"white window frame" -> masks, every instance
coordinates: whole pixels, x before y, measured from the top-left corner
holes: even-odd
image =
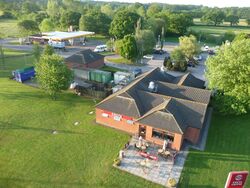
[[[110,115],[106,113],[102,113],[102,117],[108,118],[109,116]]]
[[[129,124],[133,125],[134,123],[134,121],[132,120],[127,120],[127,124]]]
[[[114,115],[113,119],[116,121],[121,121],[122,117],[122,116],[118,114],[114,114],[113,117]]]

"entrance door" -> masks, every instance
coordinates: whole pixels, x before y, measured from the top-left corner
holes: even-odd
[[[144,139],[145,139],[146,133],[146,126],[140,125],[139,126],[139,136],[140,136]]]

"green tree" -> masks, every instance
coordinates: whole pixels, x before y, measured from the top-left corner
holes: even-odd
[[[239,40],[247,39],[248,38],[248,34],[244,33],[240,33],[236,35],[234,39],[234,41]]]
[[[141,6],[137,9],[136,13],[140,16],[144,18],[146,18],[146,11],[144,7],[145,6]]]
[[[79,25],[81,30],[90,31],[100,34],[108,35],[109,27],[110,27],[111,19],[105,14],[100,12],[92,11],[86,14],[87,15],[82,15],[80,21]]]
[[[182,14],[170,14],[169,19],[169,31],[176,34],[180,35],[184,35],[187,31],[187,28],[191,26],[193,23],[193,19],[190,15],[181,13]]]
[[[250,108],[250,66],[249,62],[250,56],[250,38],[246,39],[241,39],[235,40],[229,45],[223,45],[218,52],[216,56],[209,58],[206,63],[207,67],[206,77],[208,80],[208,85],[210,89],[214,89],[218,92],[215,96],[215,107],[221,112],[225,114],[240,114],[247,113]]]
[[[81,14],[77,12],[69,11],[63,11],[61,15],[60,21],[61,27],[61,28],[66,29],[70,27],[68,26],[73,26],[74,29],[78,29],[79,27],[79,21],[81,17]]]
[[[120,40],[116,40],[114,44],[115,52],[115,53],[120,54],[121,54],[121,51],[120,51],[123,44],[123,42],[121,38]]]
[[[113,52],[115,48],[115,45],[114,38],[112,38],[106,42],[107,47],[109,51]]]
[[[154,3],[150,5],[147,10],[147,16],[150,17],[154,17],[157,13],[161,12],[162,8],[159,4]]]
[[[215,27],[217,25],[223,23],[224,18],[225,20],[225,15],[223,11],[218,8],[212,8],[214,9],[210,9],[206,12],[205,13],[203,17],[202,16],[202,21],[203,21],[209,24],[210,23],[214,24]]]
[[[141,57],[143,54],[153,53],[152,52],[155,46],[156,42],[156,40],[154,34],[151,30],[141,30],[138,32],[136,32],[136,37],[135,35],[136,39],[137,47],[138,49],[140,55],[141,53]]]
[[[23,14],[28,14],[30,13],[39,11],[39,6],[34,2],[30,1],[26,1],[22,3],[22,5],[21,10]]]
[[[223,37],[223,41],[231,41],[229,42],[233,41],[236,35],[235,34],[233,31],[229,31],[225,32]]]
[[[102,6],[101,7],[101,12],[107,15],[108,17],[113,18],[114,14],[114,10],[112,8],[110,4],[106,4]]]
[[[34,20],[35,21],[39,24],[45,19],[49,17],[48,16],[46,12],[39,12],[35,15]]]
[[[63,62],[63,58],[58,55],[55,54],[51,55],[45,55],[41,56],[39,63],[37,63],[35,68],[36,72],[36,76],[39,84],[40,84],[41,88],[45,90],[53,99],[56,99],[56,96],[60,91],[68,89],[71,82],[72,82],[73,76],[72,71],[68,69],[68,68]]]
[[[57,23],[58,23],[60,19],[60,15],[61,1],[59,0],[48,0],[47,5],[47,10],[46,10],[48,15],[49,15],[51,19]]]
[[[126,35],[134,33],[136,24],[138,19],[139,19],[139,15],[135,13],[127,11],[128,10],[123,10],[116,13],[110,27],[109,33],[117,39],[121,39]]]
[[[26,36],[39,33],[40,31],[40,30],[37,23],[35,21],[29,20],[24,20],[18,23],[18,28],[20,32],[21,36]]]
[[[145,27],[153,31],[155,35],[155,37],[159,37],[157,36],[161,35],[162,30],[163,26],[165,29],[166,24],[165,20],[161,18],[149,18],[147,21],[147,27]]]
[[[236,15],[229,14],[231,15],[227,15],[225,18],[225,21],[230,22],[230,26],[237,25],[239,22],[239,17]]]
[[[1,44],[0,47],[0,56],[3,66],[4,69],[5,67],[5,59],[4,50]]]
[[[246,19],[247,26],[248,25],[250,25],[250,18]]]
[[[193,60],[193,56],[197,55],[200,51],[200,47],[195,36],[191,35],[189,36],[183,36],[179,38],[180,49],[181,49],[186,58],[190,59],[188,60]]]
[[[52,55],[56,52],[54,52],[54,48],[52,46],[48,45],[46,45],[43,51],[43,55],[49,55],[47,56]]]
[[[54,22],[50,19],[47,18],[43,20],[39,26],[39,27],[42,32],[46,32],[53,31],[55,27],[54,23],[52,23]]]
[[[187,70],[187,62],[185,58],[185,55],[180,47],[178,47],[174,49],[170,56],[172,62],[172,66],[173,66],[172,70],[179,71],[183,72]]]
[[[135,60],[137,57],[137,47],[135,37],[132,35],[126,35],[122,40],[122,45],[120,49],[120,55],[125,58],[129,60]]]
[[[42,50],[41,46],[37,43],[36,42],[33,46],[32,51],[32,53],[37,63],[38,62],[39,62],[40,57],[42,52]]]

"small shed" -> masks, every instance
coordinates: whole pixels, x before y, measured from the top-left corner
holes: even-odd
[[[104,65],[104,56],[100,54],[94,52],[89,49],[88,50],[84,50],[76,53],[69,57],[64,60],[65,64],[71,69],[81,69],[81,70],[89,68],[97,69],[103,67]]]

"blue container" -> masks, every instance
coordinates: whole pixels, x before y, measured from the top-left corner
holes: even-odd
[[[21,82],[31,79],[33,77],[35,77],[35,72],[34,67],[30,67],[23,69],[19,69],[12,72],[13,75],[16,81]]]

